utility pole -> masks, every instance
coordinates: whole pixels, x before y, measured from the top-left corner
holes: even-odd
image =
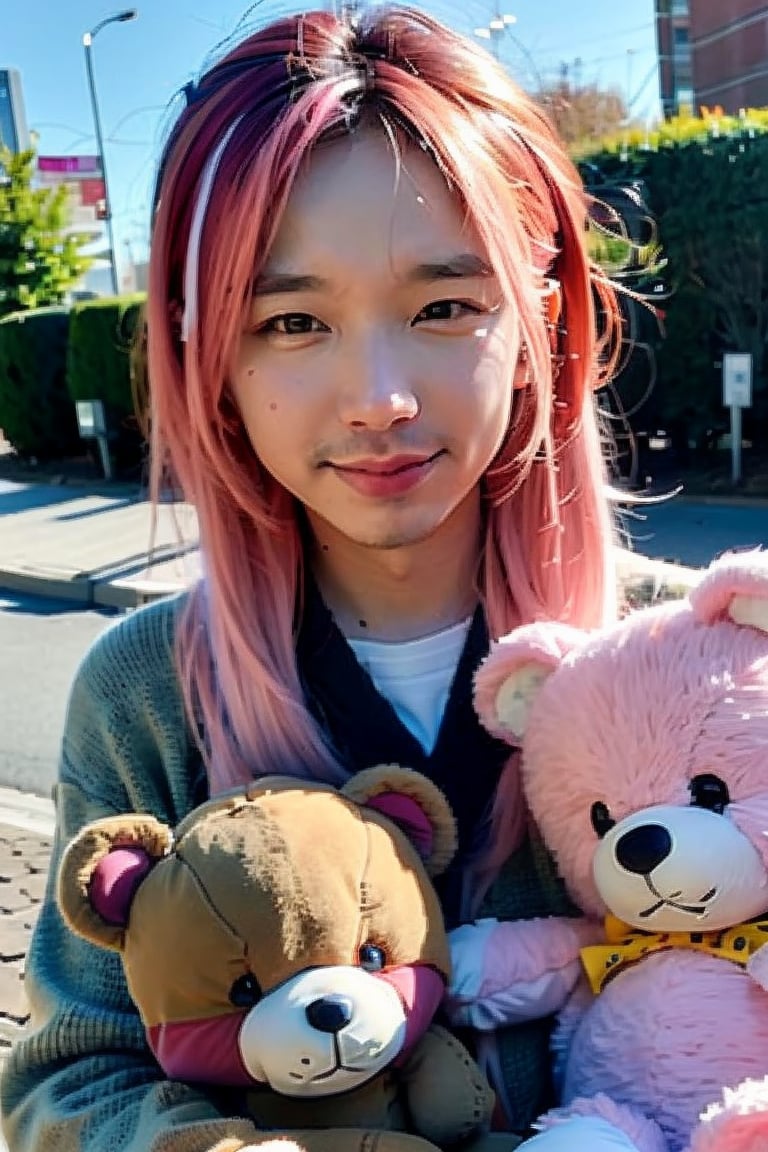
[[[111,204],[108,183],[100,116],[95,85],[92,56],[92,45],[97,33],[110,24],[131,21],[138,15],[136,9],[127,9],[100,21],[91,31],[85,33],[82,38],[85,54],[86,70],[92,109],[96,141],[104,188],[104,217],[107,227],[112,291],[115,296],[119,293]]]

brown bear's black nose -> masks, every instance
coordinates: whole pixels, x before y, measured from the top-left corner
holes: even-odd
[[[320,998],[309,1004],[305,1010],[309,1024],[315,1029],[325,1033],[336,1034],[340,1031],[352,1020],[353,1008],[351,1001],[342,995],[331,994]]]
[[[672,847],[671,837],[666,828],[657,824],[646,824],[634,828],[620,836],[615,845],[615,852],[618,863],[629,872],[647,876],[670,854]]]

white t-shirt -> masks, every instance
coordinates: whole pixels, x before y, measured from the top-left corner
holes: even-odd
[[[435,744],[457,666],[471,622],[469,618],[464,621],[428,636],[410,641],[388,642],[359,639],[347,639],[359,663],[367,671],[380,694],[388,700],[401,720],[429,755]]]

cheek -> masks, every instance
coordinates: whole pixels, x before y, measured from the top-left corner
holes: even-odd
[[[439,381],[451,403],[464,408],[468,416],[470,408],[480,421],[508,415],[511,403],[514,374],[514,358],[510,350],[510,341],[497,329],[484,336],[448,345],[441,351],[439,368],[434,378]],[[438,365],[436,360],[432,366],[433,372]]]
[[[451,420],[453,434],[461,437],[472,450],[472,456],[483,468],[495,456],[506,434],[509,422],[513,395],[513,377],[505,347],[490,337],[474,354],[457,355],[446,368],[445,385],[439,406],[442,414]]]
[[[284,372],[278,374],[245,364],[236,368],[232,376],[232,392],[236,406],[254,450],[269,470],[269,458],[297,447],[301,441],[306,422],[305,390],[300,383]]]

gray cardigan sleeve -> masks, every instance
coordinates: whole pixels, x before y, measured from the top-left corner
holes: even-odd
[[[75,679],[69,701],[56,797],[57,825],[47,891],[28,954],[25,981],[32,1016],[28,1033],[13,1047],[0,1084],[4,1134],[11,1152],[164,1152],[232,1152],[252,1140],[256,1132],[249,1120],[223,1117],[203,1091],[164,1079],[146,1044],[142,1024],[128,994],[118,956],[74,936],[62,922],[54,900],[55,878],[62,848],[84,823],[102,816],[130,810],[147,811],[174,825],[191,804],[192,780],[200,764],[186,728],[172,653],[173,604],[165,604],[133,614],[106,632],[87,655]]]

